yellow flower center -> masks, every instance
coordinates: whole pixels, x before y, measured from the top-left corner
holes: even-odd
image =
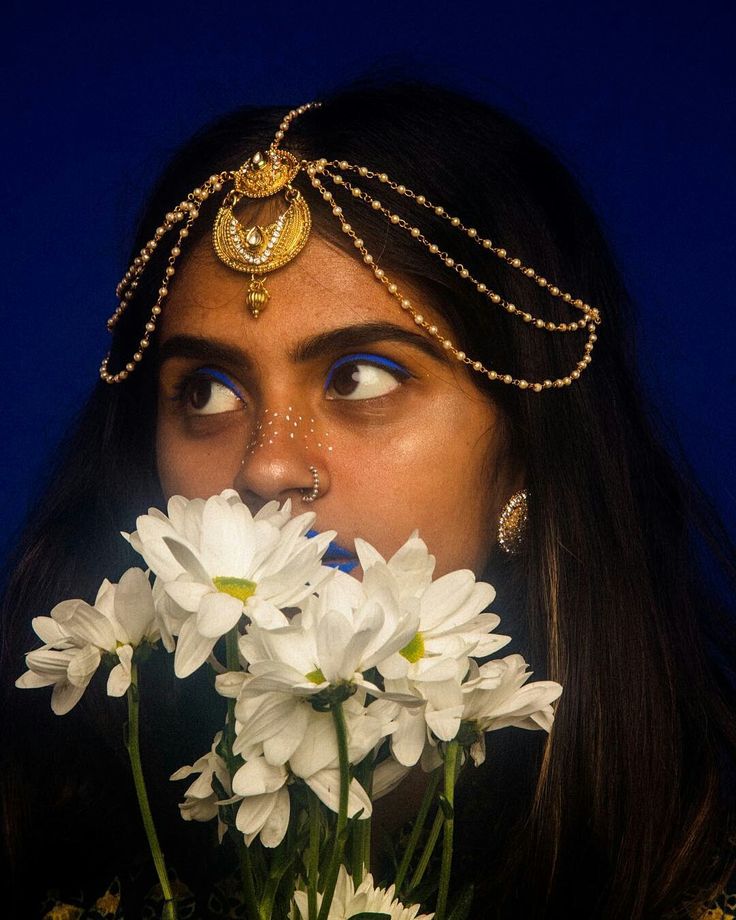
[[[218,576],[213,578],[213,582],[218,591],[229,595],[245,603],[250,597],[254,595],[257,587],[256,583],[246,579],[230,577],[222,577]]]
[[[313,683],[318,685],[326,681],[321,669],[318,668],[305,675],[306,679]]]
[[[417,632],[410,642],[406,646],[400,650],[400,655],[411,663],[416,663],[424,657],[425,653],[425,646],[423,637],[421,632]]]

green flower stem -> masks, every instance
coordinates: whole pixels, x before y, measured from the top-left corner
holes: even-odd
[[[154,823],[144,778],[140,753],[139,724],[139,700],[138,665],[134,660],[131,664],[131,682],[127,692],[128,712],[128,720],[127,747],[139,806],[146,834],[165,904],[163,914],[164,920],[176,920],[177,913],[174,898],[163,855]]]
[[[243,892],[248,917],[261,918],[263,914],[259,906],[256,894],[254,876],[250,853],[242,835],[234,829],[233,837],[238,837],[236,845],[239,851],[239,861]],[[227,699],[227,716],[225,732],[225,742],[226,762],[231,781],[238,767],[233,750],[233,745],[236,737],[235,722],[235,699]],[[240,671],[240,665],[238,653],[238,642],[239,634],[237,625],[226,634],[226,665],[229,671]]]
[[[439,767],[431,773],[418,813],[415,819],[406,848],[398,868],[395,880],[396,891],[400,892],[423,829],[440,780],[442,771]]]
[[[457,739],[447,744],[444,759],[444,795],[449,808],[449,815],[445,818],[442,857],[437,904],[435,914],[435,920],[444,920],[447,907],[452,859],[453,847],[454,817],[454,791],[461,752]]]
[[[426,843],[419,862],[410,882],[409,891],[413,891],[420,883],[428,866],[439,836],[444,820],[442,810],[438,808],[428,839]]]
[[[352,845],[352,871],[353,881],[356,887],[361,883],[365,872],[370,870],[371,822],[371,818],[361,818],[354,823]],[[358,766],[356,770],[356,777],[370,798],[372,793],[373,765],[373,758],[368,755]]]
[[[243,891],[246,909],[246,915],[254,920],[268,920],[261,910],[256,896],[249,848],[245,845],[245,841],[239,833],[240,841],[239,850],[241,879],[243,886]]]
[[[347,730],[341,701],[333,705],[331,710],[336,729],[340,778],[339,806],[334,847],[325,877],[325,882],[323,888],[323,899],[317,920],[327,920],[330,906],[332,901],[343,854],[345,831],[347,823],[347,813],[350,779],[350,767],[348,757],[348,747]]]
[[[317,914],[317,892],[319,868],[319,860],[320,826],[321,828],[319,802],[315,794],[309,789],[308,793],[309,811],[309,839],[308,862],[308,920],[316,920]]]
[[[236,769],[232,749],[236,737],[235,724],[235,699],[228,699],[227,704],[226,743],[228,766],[231,778]],[[240,671],[240,665],[238,653],[238,642],[239,634],[236,626],[226,634],[226,666],[229,671]]]

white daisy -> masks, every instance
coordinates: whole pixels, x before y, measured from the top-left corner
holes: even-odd
[[[304,536],[316,517],[311,512],[292,518],[289,500],[281,507],[272,501],[254,516],[234,490],[226,490],[212,498],[188,500],[176,495],[168,503],[168,517],[155,509],[137,519],[137,531],[126,536],[164,584],[165,591],[184,614],[170,619],[173,629],[179,630],[175,658],[175,671],[178,677],[188,676],[208,658],[217,640],[236,625],[246,610],[249,617],[257,617],[258,608],[288,607],[298,605],[322,581],[334,573],[322,565],[320,560],[335,532],[326,532],[311,538]]]
[[[28,670],[15,682],[18,688],[53,686],[51,706],[57,715],[67,714],[80,699],[106,653],[117,662],[108,676],[107,691],[110,696],[123,696],[130,685],[133,650],[144,642],[154,643],[160,636],[160,626],[147,574],[137,568],[131,568],[124,573],[117,585],[103,580],[93,606],[78,598],[64,601],[54,607],[49,617],[37,617],[31,622],[35,632],[46,644],[26,655]]]
[[[420,905],[402,905],[395,896],[395,886],[391,885],[388,889],[375,888],[372,874],[366,875],[357,889],[345,868],[341,865],[334,894],[330,907],[327,920],[349,920],[353,917],[364,913],[386,915],[392,920],[432,920],[435,914],[419,914]],[[294,903],[302,920],[308,920],[308,896],[306,890],[297,890],[294,894]],[[322,894],[318,893],[317,897],[318,909],[322,903]]]

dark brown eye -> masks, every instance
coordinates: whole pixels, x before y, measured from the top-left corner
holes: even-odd
[[[367,400],[385,395],[399,387],[404,380],[411,376],[404,368],[394,362],[379,356],[367,360],[362,358],[342,359],[335,364],[329,373],[325,389],[327,399],[360,400]]]
[[[222,381],[208,374],[198,373],[189,378],[184,384],[179,397],[184,409],[192,414],[203,415],[215,414],[233,411],[243,408],[244,401],[232,382],[224,374]]]
[[[331,388],[336,395],[344,398],[350,396],[356,389],[360,381],[360,367],[355,361],[344,365],[336,370],[332,377],[331,384]]]

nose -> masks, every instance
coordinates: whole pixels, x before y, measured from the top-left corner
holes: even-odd
[[[254,512],[271,500],[282,502],[291,497],[295,510],[307,510],[309,506],[325,494],[329,486],[329,473],[324,452],[318,448],[310,424],[310,420],[290,407],[286,410],[270,412],[266,410],[257,425],[249,442],[245,447],[240,469],[236,477],[235,487],[243,500]],[[307,500],[302,509],[302,499]]]

